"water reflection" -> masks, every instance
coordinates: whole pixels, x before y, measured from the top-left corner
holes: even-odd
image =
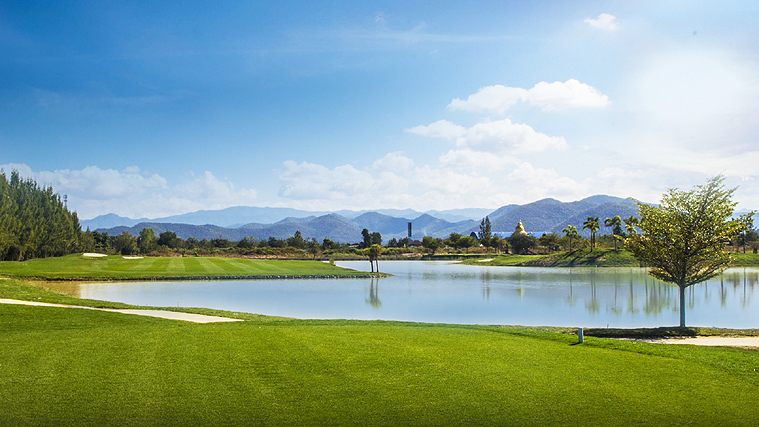
[[[394,276],[378,279],[328,279],[316,280],[106,283],[77,285],[61,284],[80,297],[156,306],[196,306],[304,318],[342,318],[403,320],[433,322],[577,326],[595,327],[606,326],[630,327],[672,325],[679,324],[679,288],[653,279],[641,268],[528,268],[471,266],[442,262],[386,261],[382,270]],[[753,297],[759,281],[759,269],[730,269],[718,278],[687,288],[686,301],[687,309],[686,320],[689,325],[732,327],[738,328],[759,327],[759,302]],[[368,270],[362,262],[337,262],[341,266],[362,270]]]
[[[370,284],[369,297],[364,301],[376,309],[380,308],[382,304],[378,296],[379,286],[379,278],[370,278]]]

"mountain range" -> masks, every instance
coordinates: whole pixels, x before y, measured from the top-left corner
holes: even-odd
[[[354,243],[362,240],[361,231],[365,228],[371,232],[380,232],[385,243],[393,238],[400,239],[407,236],[408,223],[412,222],[412,238],[420,240],[423,236],[446,237],[453,232],[466,235],[479,230],[480,220],[487,215],[493,232],[506,236],[511,234],[519,221],[523,222],[526,230],[537,236],[543,233],[559,232],[569,224],[574,225],[583,236],[588,237],[590,232],[582,229],[582,223],[590,216],[599,217],[601,227],[599,234],[607,234],[611,230],[603,226],[603,219],[617,215],[623,218],[637,214],[637,205],[630,199],[601,195],[597,195],[573,202],[564,202],[549,198],[523,205],[506,205],[494,211],[486,209],[470,209],[422,213],[411,210],[398,210],[315,212],[283,208],[237,207],[216,211],[200,211],[177,216],[151,220],[135,220],[111,214],[81,221],[82,226],[113,235],[126,231],[137,236],[143,227],[152,228],[157,235],[165,231],[172,231],[182,238],[210,239],[221,238],[236,241],[246,236],[264,240],[271,236],[282,239],[292,236],[296,231],[300,231],[304,238],[313,238],[320,242],[325,238],[340,242]],[[253,218],[258,221],[245,221]]]

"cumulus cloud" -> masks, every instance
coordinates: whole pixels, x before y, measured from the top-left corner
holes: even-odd
[[[464,148],[466,149],[457,149],[451,150],[437,158],[442,166],[448,168],[477,170],[482,169],[489,171],[498,171],[503,169],[509,165],[517,162],[516,158],[510,156],[500,155]]]
[[[593,108],[607,107],[611,103],[608,97],[593,87],[574,79],[570,79],[565,82],[558,81],[553,83],[539,82],[529,90],[525,89],[500,85],[487,86],[480,89],[465,100],[456,98],[448,105],[448,109],[475,112],[492,112],[502,114],[515,104],[520,101],[539,107],[546,111],[561,110],[580,107]]]
[[[446,120],[440,120],[426,126],[422,125],[406,129],[405,130],[406,132],[422,136],[449,139],[454,139],[463,135],[468,131],[465,127],[458,125]]]
[[[595,19],[591,18],[587,18],[583,21],[591,26],[591,27],[607,31],[615,31],[619,26],[616,20],[616,16],[606,13],[602,13]]]
[[[465,128],[443,120],[431,124],[427,126],[417,126],[406,131],[424,136],[452,139],[453,133],[438,132],[442,122],[446,122],[441,126],[448,129],[456,129],[456,143],[458,147],[467,148],[507,155],[518,153],[538,152],[548,150],[565,150],[567,146],[566,140],[562,137],[552,137],[536,131],[528,125],[512,123],[508,118],[496,121],[479,123],[469,128]]]
[[[372,166],[375,170],[381,171],[400,172],[405,172],[411,170],[414,166],[414,161],[408,157],[407,157],[401,152],[388,153],[388,154],[382,158],[375,161]]]
[[[257,192],[253,189],[237,189],[235,185],[229,181],[222,181],[218,179],[209,171],[205,171],[202,175],[188,181],[183,182],[175,187],[176,192],[185,198],[203,200],[208,204],[215,205],[225,205],[229,206],[229,202],[238,205],[244,205],[253,203],[257,196]]]
[[[142,173],[138,167],[132,166],[120,171],[112,169],[101,169],[96,166],[88,166],[81,170],[75,170],[63,169],[59,170],[34,172],[30,167],[24,164],[10,164],[0,166],[8,172],[14,169],[19,171],[20,175],[34,179],[38,184],[53,187],[56,192],[68,194],[77,197],[83,197],[102,200],[127,197],[142,194],[148,191],[167,188],[167,180],[157,174],[150,175]]]
[[[556,197],[566,199],[578,199],[583,197],[589,195],[587,185],[576,181],[566,176],[562,176],[554,170],[550,169],[537,168],[528,162],[524,162],[507,175],[508,181],[513,185],[517,185],[522,188],[522,191],[534,196],[535,200],[546,197]]]
[[[88,166],[80,170],[33,171],[27,164],[6,164],[0,166],[7,174],[16,169],[22,177],[34,179],[39,185],[52,187],[55,192],[68,195],[68,203],[70,208],[77,211],[81,218],[90,218],[101,214],[112,213],[135,218],[140,217],[152,218],[184,213],[204,209],[220,209],[232,206],[252,203],[256,198],[256,191],[252,189],[239,189],[230,181],[221,181],[208,171],[172,187],[164,177],[142,171],[138,166],[130,166],[120,171],[112,169],[102,169],[96,166]]]
[[[282,184],[278,195],[292,199],[341,199],[355,195],[371,192],[375,185],[375,180],[369,172],[359,170],[350,165],[343,165],[330,169],[325,166],[306,162],[298,163],[286,160],[283,164],[285,170],[279,177]]]

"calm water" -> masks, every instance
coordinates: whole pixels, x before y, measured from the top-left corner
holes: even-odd
[[[468,266],[449,262],[388,261],[380,263],[381,270],[395,276],[381,279],[259,280],[251,281],[168,282],[101,283],[69,286],[69,291],[80,297],[154,306],[194,306],[302,318],[322,318],[375,319],[474,324],[501,324],[609,327],[671,326],[679,323],[677,287],[656,281],[639,268],[576,268],[572,269]],[[746,328],[759,328],[759,304],[754,297],[759,279],[759,268],[730,269],[719,277],[689,288],[686,295],[686,320],[689,325]],[[368,261],[338,262],[339,266],[368,271]]]

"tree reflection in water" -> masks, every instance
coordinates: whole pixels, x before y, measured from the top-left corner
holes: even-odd
[[[379,278],[372,277],[370,283],[370,287],[369,298],[364,301],[376,309],[380,308],[382,304],[378,296],[378,292]]]

